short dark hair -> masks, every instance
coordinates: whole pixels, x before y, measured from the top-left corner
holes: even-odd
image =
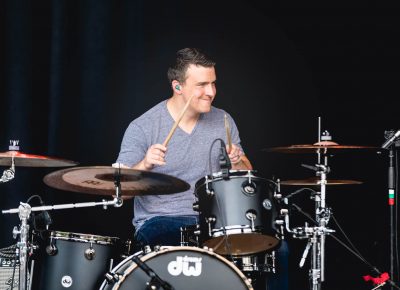
[[[186,79],[186,72],[189,66],[193,64],[193,65],[207,67],[211,67],[215,66],[215,62],[212,60],[200,50],[196,48],[185,48],[177,51],[177,56],[174,64],[169,68],[167,73],[169,82],[171,83],[174,80],[184,83]]]

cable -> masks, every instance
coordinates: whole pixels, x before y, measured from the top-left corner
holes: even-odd
[[[208,164],[210,176],[212,178],[213,176],[211,156],[212,158],[212,149],[215,143],[220,140],[222,141],[222,139],[218,138],[214,140],[211,145],[209,151],[209,157]],[[206,166],[207,168],[207,165]]]
[[[359,252],[354,246],[350,241],[350,243],[354,248],[356,250],[354,250],[348,246],[346,244],[333,234],[329,234],[329,237],[330,236],[345,248],[354,255],[358,258],[379,275],[383,274],[382,273],[379,269],[368,262]],[[309,214],[305,212],[298,206],[294,204],[293,204],[296,209],[302,214],[309,219],[315,224],[317,224],[317,223]],[[400,289],[393,281],[393,279],[391,276],[392,279],[389,279],[388,282],[394,287],[398,289]],[[336,219],[334,219],[336,224],[338,225],[340,231],[347,237],[346,234],[342,230],[336,221]]]
[[[39,200],[41,205],[42,205],[44,204],[42,199],[41,196],[37,195],[33,195],[31,196],[27,199],[26,203],[28,203],[34,198],[38,198]]]
[[[228,237],[226,233],[226,224],[224,219],[224,215],[222,213],[222,209],[221,209],[217,195],[214,195],[217,205],[218,211],[221,217],[222,230],[224,235],[223,240],[223,242],[229,254],[231,261],[233,261],[232,251],[231,249],[231,245],[228,239]],[[212,149],[216,142],[218,141],[223,142],[223,140],[219,138],[216,138],[212,143],[209,150],[209,157],[208,164],[211,181],[210,182],[212,183],[214,178],[212,168]]]
[[[11,290],[14,288],[14,284],[15,274],[17,264],[17,260],[15,258],[13,268],[12,278],[11,282],[10,289]]]
[[[316,194],[317,192],[314,190],[310,188],[301,188],[285,196],[283,199],[285,201],[285,200],[288,201],[288,199],[295,195],[296,195],[302,192],[302,191],[306,191],[306,190],[311,192],[312,193]],[[284,203],[288,204],[287,203],[287,202]]]
[[[360,253],[351,241],[342,228],[335,217],[333,213],[332,214],[332,218],[334,222],[335,222],[338,227],[340,231],[344,236],[348,242],[354,250],[355,251],[356,251],[359,256],[362,257],[361,253]],[[363,260],[365,260],[364,257]]]

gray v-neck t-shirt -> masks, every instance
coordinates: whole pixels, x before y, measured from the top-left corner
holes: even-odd
[[[134,214],[133,223],[137,231],[147,219],[157,216],[165,216],[198,215],[192,208],[193,204],[196,200],[194,193],[195,189],[195,183],[206,175],[211,174],[209,164],[211,158],[212,173],[219,172],[218,158],[220,150],[220,142],[214,142],[210,159],[210,151],[212,143],[220,137],[227,144],[227,139],[224,119],[225,113],[228,117],[232,142],[240,147],[240,139],[237,127],[232,117],[223,110],[213,107],[210,112],[201,114],[194,128],[190,134],[184,131],[178,126],[169,142],[165,159],[167,165],[161,166],[155,166],[151,171],[173,176],[183,180],[190,184],[190,190],[173,194],[150,195],[136,196],[134,200]],[[164,100],[130,123],[124,134],[117,162],[131,167],[137,164],[144,158],[149,147],[154,144],[162,144],[175,123],[167,108],[167,101]]]

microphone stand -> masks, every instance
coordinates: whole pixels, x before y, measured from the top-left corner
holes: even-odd
[[[394,172],[394,168],[393,164],[394,154],[393,146],[391,146],[389,150],[389,157],[388,180],[388,201],[390,212],[390,276],[393,280],[394,276],[394,240],[395,236],[394,235],[395,231],[394,224],[394,217],[395,195],[395,191]],[[393,289],[393,287],[390,288]]]
[[[381,149],[389,149],[389,156],[388,179],[388,201],[390,213],[390,277],[394,280],[394,270],[395,242],[396,238],[395,234],[396,232],[394,216],[395,215],[394,208],[397,199],[396,192],[395,177],[394,156],[394,147],[400,147],[399,140],[400,134],[400,130],[397,130],[396,132],[388,130],[390,131],[385,131],[385,137],[386,141],[382,144]],[[393,290],[393,287],[390,288]]]
[[[394,269],[395,249],[394,251],[395,245],[395,235],[396,231],[395,226],[395,211],[394,209],[397,197],[395,185],[395,178],[394,155],[394,148],[393,150],[394,145],[389,146],[389,156],[388,179],[388,202],[390,213],[390,277],[394,280]],[[393,287],[390,288],[393,289]]]
[[[170,284],[159,277],[153,269],[152,269],[138,257],[137,256],[133,256],[131,260],[137,264],[139,268],[140,268],[151,278],[149,282],[147,282],[147,286],[146,289],[152,290],[159,289],[161,285],[161,287],[165,290],[174,290],[174,289]]]

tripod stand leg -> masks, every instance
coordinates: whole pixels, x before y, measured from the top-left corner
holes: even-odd
[[[321,279],[320,258],[320,244],[318,243],[318,239],[316,233],[314,232],[312,239],[311,237],[312,248],[312,252],[311,269],[309,272],[309,276],[311,284],[311,289],[314,290],[318,290],[321,288],[321,284],[320,277]]]

